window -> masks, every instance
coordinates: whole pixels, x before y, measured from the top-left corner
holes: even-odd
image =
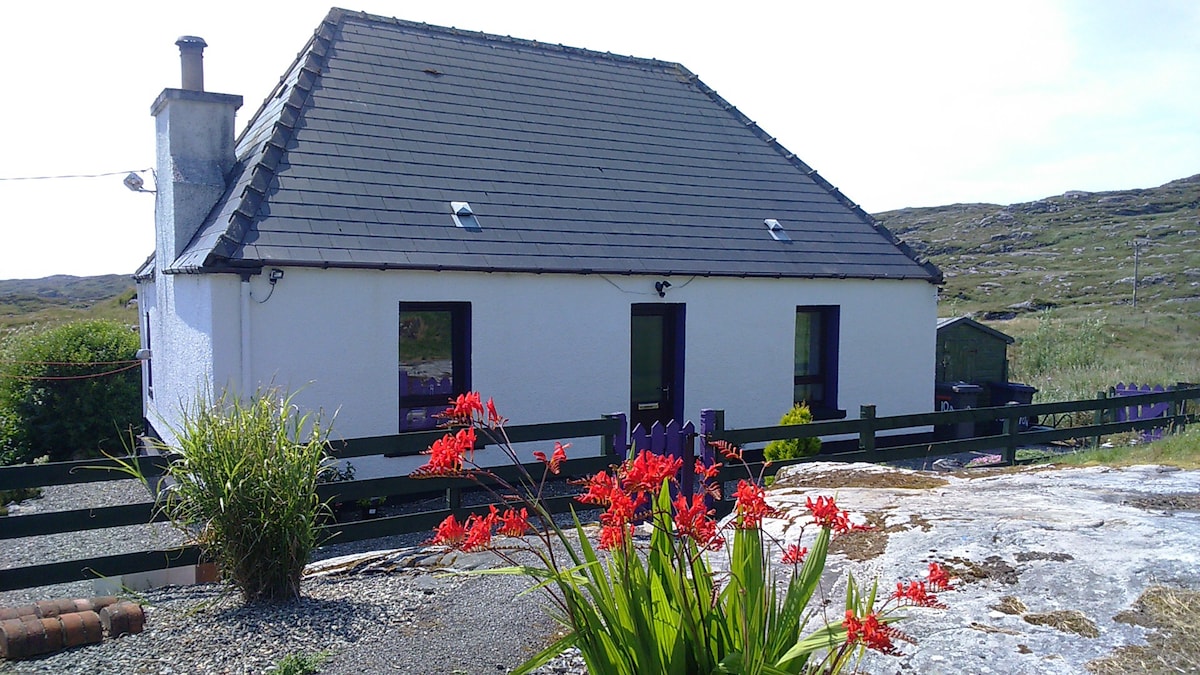
[[[151,345],[151,320],[149,312],[144,312],[144,350],[140,350],[136,357],[142,360],[146,377],[146,393],[149,398],[153,398],[152,346]]]
[[[845,412],[837,408],[837,377],[839,308],[835,306],[801,306],[796,311],[794,366],[794,403],[807,403],[816,419],[836,419],[845,417]]]
[[[446,409],[448,400],[470,390],[470,303],[417,303],[401,302],[399,308],[398,362],[399,366],[399,432],[433,429],[441,421],[435,416]]]

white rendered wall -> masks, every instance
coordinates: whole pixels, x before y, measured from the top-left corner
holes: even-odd
[[[238,278],[230,275],[159,275],[153,283],[139,285],[139,292],[153,292],[151,319],[152,360],[154,385],[152,393],[144,391],[145,413],[151,424],[169,441],[170,429],[178,425],[181,411],[202,396],[236,384],[241,365],[237,348],[240,328],[237,300]]]
[[[266,278],[252,278],[249,307],[249,382],[277,384],[299,392],[296,400],[306,407],[338,412],[335,434],[345,438],[395,434],[398,428],[397,342],[399,302],[471,302],[471,387],[494,399],[514,424],[596,418],[603,413],[627,410],[629,393],[630,304],[661,301],[652,286],[660,277],[624,277],[413,272],[289,268],[269,298]],[[924,281],[798,280],[675,278],[663,302],[686,303],[685,411],[688,418],[697,421],[701,407],[723,408],[730,428],[772,425],[791,404],[795,311],[797,305],[840,305],[838,405],[854,419],[861,404],[876,404],[879,416],[930,411],[932,405],[937,289]],[[241,377],[220,364],[236,364],[241,347],[239,308],[224,311],[237,297],[237,278],[228,274],[186,278],[176,298],[194,298],[217,333],[210,345],[199,334],[201,325],[182,320],[170,330],[191,346],[174,371],[186,388],[205,370],[193,365],[210,351],[216,358],[214,372],[237,383]],[[206,294],[190,286],[202,279],[229,289]]]

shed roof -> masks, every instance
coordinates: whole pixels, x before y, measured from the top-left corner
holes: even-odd
[[[943,318],[938,318],[936,328],[939,332],[948,327],[957,325],[968,326],[987,334],[1002,340],[1007,344],[1014,344],[1015,338],[966,316],[961,317]]]
[[[626,274],[922,279],[940,284],[941,274],[841,193],[681,65],[465,31],[333,9],[242,133],[226,193],[168,272],[198,272],[267,265]],[[451,203],[468,202],[480,228],[456,227]],[[764,220],[777,219],[790,241],[777,241]]]

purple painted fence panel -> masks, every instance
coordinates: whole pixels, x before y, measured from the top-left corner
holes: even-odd
[[[1133,405],[1115,409],[1117,422],[1138,421],[1167,417],[1171,406],[1167,401],[1154,404],[1144,405]],[[1118,397],[1154,393],[1161,393],[1167,391],[1162,385],[1154,386],[1118,383],[1113,389],[1113,394]],[[1156,428],[1142,432],[1143,438],[1148,441],[1161,439],[1165,432],[1165,428]]]

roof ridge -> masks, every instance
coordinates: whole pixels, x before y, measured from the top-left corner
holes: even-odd
[[[325,21],[341,22],[345,18],[355,18],[370,22],[390,24],[402,27],[418,29],[434,33],[479,39],[487,41],[540,49],[621,62],[660,67],[680,67],[678,63],[651,58],[633,56],[569,46],[559,43],[550,43],[534,40],[425,23],[373,14],[362,11],[348,10],[334,7],[330,11]]]
[[[814,183],[872,227],[890,243],[898,247],[902,253],[923,267],[934,277],[933,283],[940,284],[944,281],[941,271],[927,259],[923,259],[905,242],[899,238],[858,204],[850,199],[815,170],[763,129],[735,106],[723,98],[696,75],[680,64],[675,64],[684,77],[728,113],[744,125],[781,155],[791,164],[805,173]]]
[[[254,116],[250,119],[237,140],[238,145],[250,133],[260,115],[264,114],[270,102],[289,88],[289,93],[261,146],[261,150],[249,168],[250,176],[231,214],[228,226],[206,257],[203,265],[208,266],[230,257],[241,247],[259,211],[304,111],[305,105],[322,73],[337,27],[335,12],[331,12],[322,22]]]

